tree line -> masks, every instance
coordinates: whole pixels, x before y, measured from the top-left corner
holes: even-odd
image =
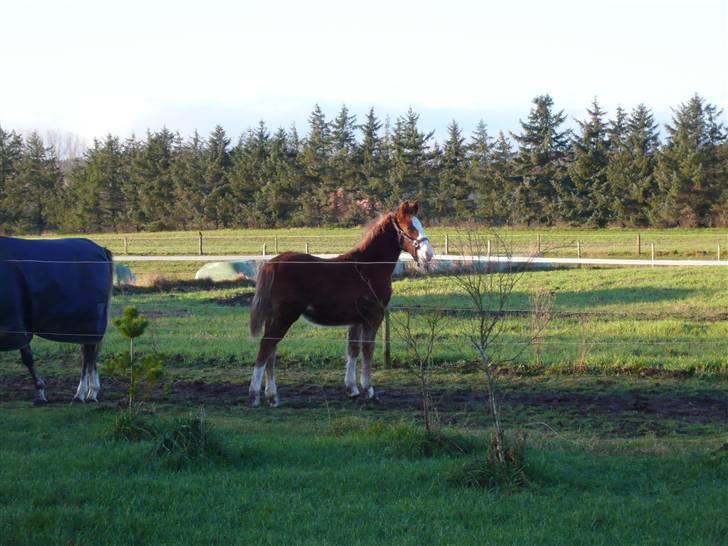
[[[372,108],[361,124],[345,105],[330,122],[317,105],[309,116],[307,136],[301,137],[294,126],[271,131],[264,122],[242,134],[235,144],[220,125],[206,138],[196,132],[188,139],[170,130],[148,131],[144,138],[112,136],[96,141],[82,156],[62,161],[36,132],[26,136],[0,128],[0,232],[26,234],[52,231],[81,232],[248,227],[345,226],[363,223],[376,211],[392,208],[403,198],[417,198],[424,205],[429,223],[478,223],[494,225],[651,226],[728,226],[728,143],[721,110],[697,94],[673,109],[672,121],[665,125],[664,139],[650,109],[642,103],[630,112],[618,108],[610,119],[595,99],[573,131],[564,127],[567,118],[548,95],[536,97],[518,132],[492,136],[482,120],[467,138],[455,120],[448,127],[447,138],[441,144],[419,126],[419,115],[411,109],[392,123],[379,119]]]

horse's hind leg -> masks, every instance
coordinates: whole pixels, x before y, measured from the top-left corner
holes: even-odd
[[[357,362],[361,348],[362,326],[357,324],[349,327],[348,332],[347,359],[345,379],[346,390],[351,398],[358,397],[360,393],[356,383]]]
[[[100,347],[100,343],[94,344],[82,344],[81,349],[81,353],[82,367],[80,381],[76,393],[74,397],[74,401],[97,401],[97,396],[100,389],[100,384],[98,374],[96,367],[96,360]]]
[[[86,399],[96,402],[101,388],[99,374],[97,368],[97,361],[101,346],[101,342],[94,344],[86,344],[82,346],[82,352],[83,358],[87,359],[86,368],[88,387]]]
[[[265,393],[267,401],[271,407],[278,407],[279,401],[275,379],[275,372],[276,352],[275,348],[270,356],[269,356],[265,366]]]
[[[267,364],[272,356],[275,360],[275,353],[278,343],[285,335],[290,327],[300,315],[302,311],[290,311],[284,315],[279,315],[272,319],[265,327],[263,336],[261,339],[258,353],[254,367],[249,390],[249,394],[252,406],[257,408],[260,404],[260,393]],[[273,380],[273,389],[275,385],[273,374],[273,367],[271,366],[270,373]],[[277,390],[275,396],[277,405]]]
[[[30,345],[26,345],[20,349],[20,352],[22,361],[28,369],[34,382],[35,390],[35,395],[34,404],[38,405],[48,403],[45,394],[45,383],[35,369],[34,360]]]

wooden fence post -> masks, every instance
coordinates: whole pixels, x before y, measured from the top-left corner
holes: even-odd
[[[200,256],[203,255],[203,236],[201,231],[199,232],[198,233],[198,251]]]
[[[578,240],[576,241],[577,257],[579,259],[581,259],[581,248],[580,241]]]
[[[655,243],[651,243],[651,255],[652,267],[654,267],[655,255]]]
[[[721,246],[719,243],[717,246],[717,260],[720,261],[721,259]]]
[[[383,335],[384,357],[384,368],[391,368],[391,338],[389,309],[385,310],[384,324]]]
[[[491,257],[491,241],[489,238],[487,241],[487,257],[489,261]]]
[[[309,248],[309,244],[307,241],[305,244],[305,253],[307,254],[311,253],[309,251],[310,246]]]
[[[126,236],[125,235],[123,239],[124,247],[124,254],[128,255],[128,237]]]
[[[278,238],[276,235],[274,238],[274,250],[275,254],[278,254]]]
[[[445,234],[444,252],[447,256],[449,253],[449,239],[448,234]]]
[[[637,256],[641,256],[641,242],[640,233],[638,233],[636,238]]]
[[[262,256],[265,257],[266,255],[266,243],[263,243],[262,248]]]

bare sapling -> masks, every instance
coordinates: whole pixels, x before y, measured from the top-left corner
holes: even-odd
[[[514,295],[514,290],[531,262],[529,258],[518,264],[513,261],[512,247],[496,233],[487,240],[471,230],[462,240],[463,267],[454,273],[454,281],[467,297],[472,307],[471,316],[465,335],[478,356],[480,368],[484,372],[488,397],[488,408],[494,430],[493,442],[495,461],[501,465],[511,464],[514,454],[522,454],[524,446],[507,446],[502,423],[501,411],[498,401],[498,380],[496,368],[515,362],[534,341],[540,338],[551,313],[542,313],[539,320],[532,322],[531,334],[521,343],[509,345],[512,351],[496,350],[508,327],[509,305]],[[490,244],[493,239],[497,245]]]
[[[432,392],[433,351],[441,335],[445,316],[441,309],[415,309],[408,307],[397,309],[397,313],[391,313],[393,327],[396,335],[401,339],[407,348],[411,358],[406,359],[406,367],[416,375],[422,401],[422,415],[425,432],[429,434],[432,430],[434,406]],[[422,318],[415,321],[415,315]]]
[[[555,299],[554,295],[550,290],[538,289],[530,294],[529,298],[531,314],[530,315],[532,338],[532,344],[534,363],[537,368],[542,367],[542,359],[544,335],[546,325],[550,322]]]

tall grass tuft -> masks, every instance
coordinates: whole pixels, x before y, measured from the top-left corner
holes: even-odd
[[[503,461],[498,457],[495,435],[492,439],[486,458],[479,457],[456,466],[450,472],[449,481],[455,484],[492,490],[511,491],[525,487],[529,483],[526,472],[525,456],[526,448],[526,437],[525,434],[503,434],[503,453],[505,457]]]
[[[219,434],[207,418],[203,410],[199,413],[176,419],[170,427],[159,436],[155,452],[170,467],[179,469],[191,463],[210,462],[224,462],[229,458]]]

